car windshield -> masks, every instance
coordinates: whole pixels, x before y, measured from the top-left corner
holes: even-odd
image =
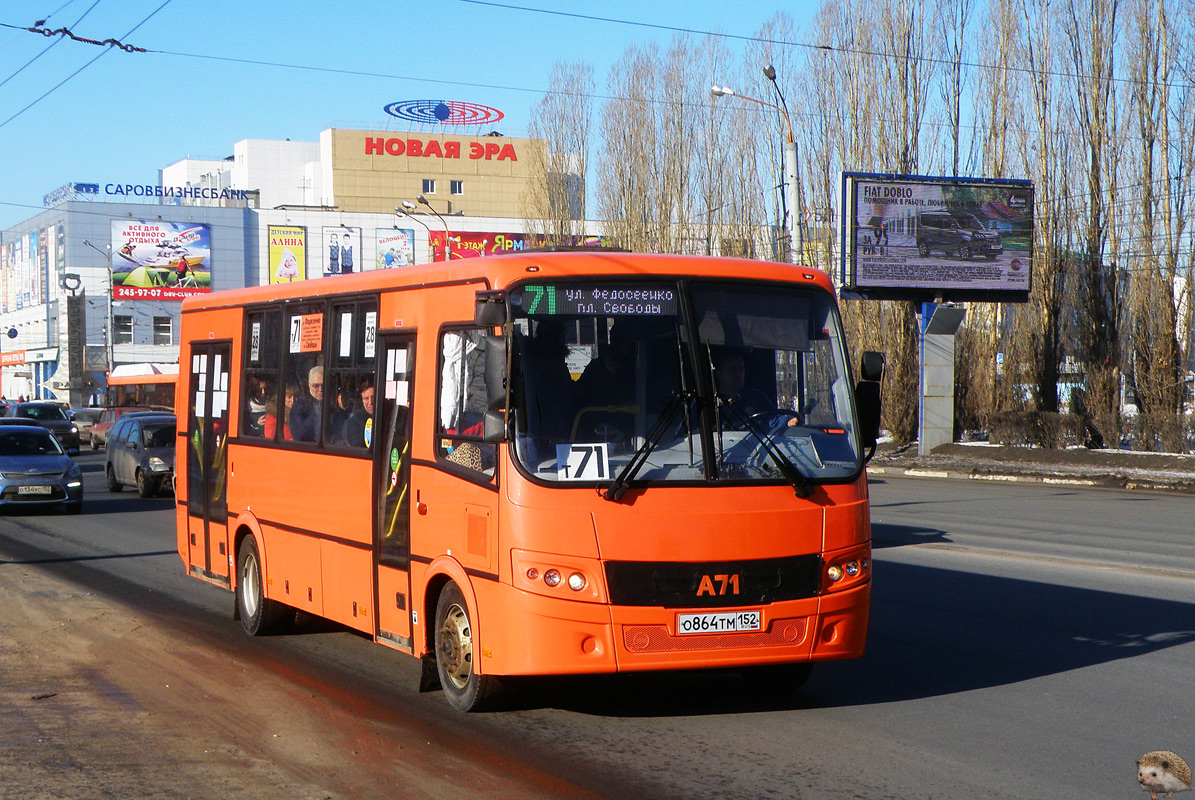
[[[852,393],[839,321],[832,298],[823,291],[782,284],[739,284],[719,282],[643,283],[591,281],[583,283],[529,284],[510,292],[514,331],[511,387],[516,459],[531,476],[546,481],[708,481],[793,482],[842,480],[856,474],[862,463]],[[692,320],[682,309],[692,307]]]
[[[148,448],[160,448],[173,446],[176,435],[176,426],[174,423],[151,427],[147,427],[142,430],[143,445]]]
[[[65,411],[60,407],[53,405],[33,405],[21,407],[18,412],[19,416],[40,421],[46,421],[67,420],[68,418]]]
[[[60,455],[64,452],[54,436],[47,431],[41,430],[18,430],[9,428],[0,430],[0,456],[22,456]]]

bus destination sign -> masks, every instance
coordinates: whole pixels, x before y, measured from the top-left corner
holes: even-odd
[[[567,283],[563,284],[531,284],[523,286],[521,292],[512,297],[512,303],[529,316],[577,315],[582,316],[675,316],[678,312],[677,292],[674,286],[622,284],[589,284]]]

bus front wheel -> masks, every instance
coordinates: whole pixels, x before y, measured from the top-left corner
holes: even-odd
[[[451,705],[461,711],[479,711],[499,691],[496,677],[478,674],[474,660],[476,639],[473,622],[462,593],[455,583],[450,582],[444,588],[437,601],[435,627],[435,651],[437,671],[446,697]]]
[[[243,541],[238,554],[238,565],[236,594],[240,621],[247,634],[254,635],[263,635],[269,633],[278,627],[285,610],[283,605],[264,596],[264,582],[258,545],[253,535],[249,535]]]

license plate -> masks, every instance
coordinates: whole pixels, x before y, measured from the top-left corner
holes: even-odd
[[[52,487],[47,485],[31,485],[27,486],[18,486],[18,495],[34,494],[39,495],[47,495],[52,493]]]
[[[682,635],[693,634],[756,632],[762,630],[762,615],[759,609],[733,612],[687,613],[677,614],[677,632]]]

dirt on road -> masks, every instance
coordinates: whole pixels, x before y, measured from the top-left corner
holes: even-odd
[[[36,565],[5,560],[0,552],[0,799],[24,800],[101,798],[244,799],[261,798],[521,798],[583,795],[550,777],[448,740],[416,723],[355,713],[353,698],[333,698],[295,677],[231,659],[190,636],[137,611],[58,578]]]

